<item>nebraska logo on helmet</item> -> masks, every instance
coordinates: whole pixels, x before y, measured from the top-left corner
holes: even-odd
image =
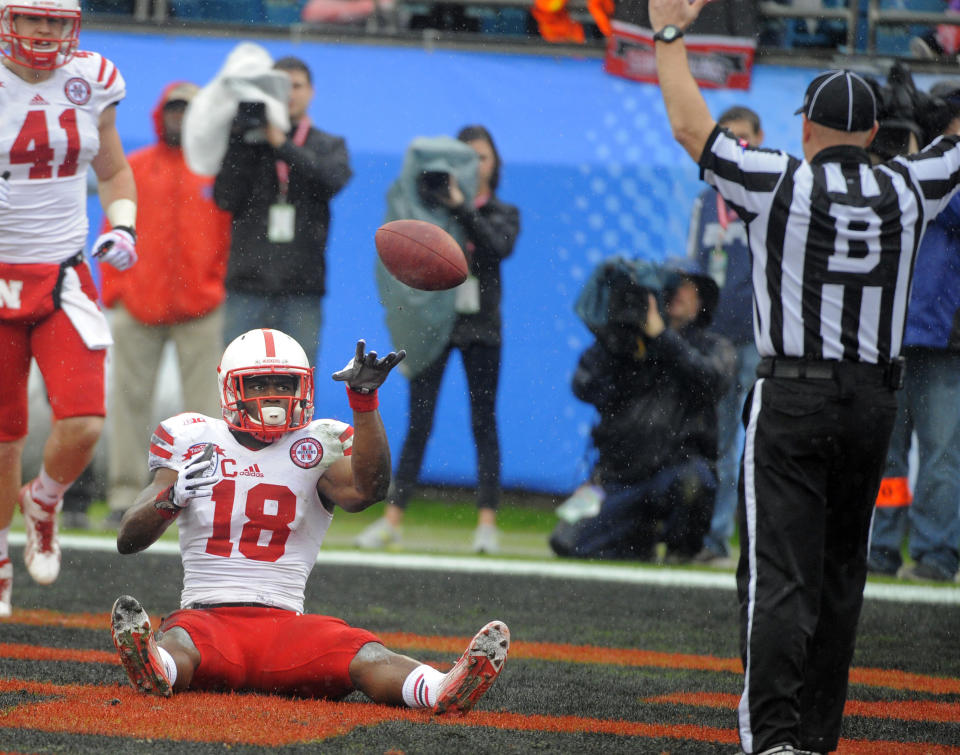
[[[305,427],[313,418],[313,370],[302,347],[290,336],[274,329],[258,329],[249,331],[235,339],[225,350],[218,369],[218,375],[223,419],[231,428],[248,434],[268,444],[287,433]],[[247,395],[245,384],[250,378],[280,376],[293,379],[296,388],[287,393]]]
[[[0,0],[0,53],[19,65],[38,70],[52,70],[63,66],[73,58],[77,50],[81,15],[80,0]]]
[[[291,460],[298,466],[305,469],[311,468],[319,464],[323,456],[323,451],[321,443],[313,438],[304,438],[299,440],[291,446],[290,453]]]

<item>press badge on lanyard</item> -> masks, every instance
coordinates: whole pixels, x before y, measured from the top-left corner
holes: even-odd
[[[289,167],[285,161],[277,160],[276,165],[279,195],[276,203],[270,206],[268,215],[267,238],[270,243],[289,243],[294,240],[296,233],[296,208],[286,200],[289,187]],[[291,141],[297,146],[303,146],[310,128],[310,119],[306,115],[300,119]]]
[[[267,234],[268,240],[272,243],[291,243],[295,237],[295,207],[283,200],[281,200],[270,206],[269,211]]]

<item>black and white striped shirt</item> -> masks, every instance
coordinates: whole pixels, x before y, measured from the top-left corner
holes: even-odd
[[[941,137],[920,153],[872,166],[865,150],[843,145],[822,150],[810,164],[780,151],[744,147],[729,132],[716,127],[700,159],[701,177],[716,189],[747,224],[752,259],[755,338],[760,355],[886,363],[900,353],[916,252],[927,224],[946,206],[960,184],[960,137]]]

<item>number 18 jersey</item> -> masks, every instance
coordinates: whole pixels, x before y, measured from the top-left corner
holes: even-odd
[[[331,463],[352,453],[353,427],[335,420],[317,420],[301,430],[290,432],[261,450],[250,450],[239,443],[223,420],[187,412],[161,422],[151,439],[149,467],[178,469],[201,454],[208,443],[215,443],[215,457],[223,478],[208,495],[193,499],[177,519],[184,578],[181,608],[197,603],[259,603],[303,612],[305,585],[333,516],[320,500],[316,485]]]

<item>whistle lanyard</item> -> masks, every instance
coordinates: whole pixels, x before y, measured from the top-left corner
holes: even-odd
[[[285,162],[281,160],[276,160],[276,167],[280,197],[285,199],[287,195],[289,186],[289,165]],[[309,116],[304,115],[299,122],[292,137],[292,143],[300,148],[304,145],[310,128],[311,122]]]
[[[730,222],[737,219],[737,213],[733,210],[729,209],[725,201],[721,195],[717,192],[716,197],[718,221],[721,227],[725,232]]]

